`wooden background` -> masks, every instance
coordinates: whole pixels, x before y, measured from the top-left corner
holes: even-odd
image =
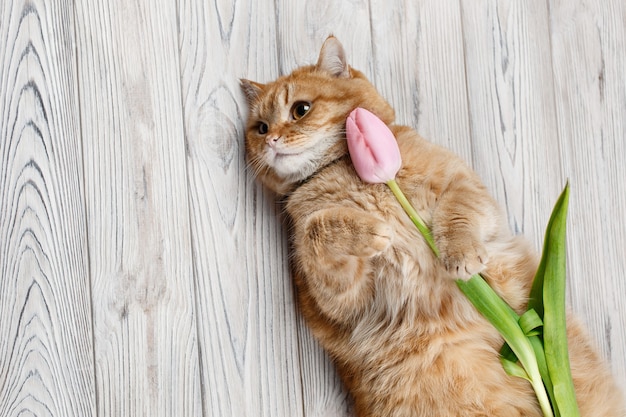
[[[314,63],[323,40],[332,32],[343,42],[353,66],[364,70],[397,110],[398,121],[414,126],[422,135],[459,153],[475,168],[507,211],[511,227],[540,245],[551,207],[568,177],[572,187],[569,227],[569,303],[586,323],[622,387],[626,387],[626,49],[626,3],[622,0],[306,0],[1,0],[0,15],[0,416],[350,416],[350,403],[333,370],[299,316],[288,271],[285,235],[273,197],[253,181],[243,159],[243,129],[246,107],[237,82],[240,77],[266,82],[300,65]]]

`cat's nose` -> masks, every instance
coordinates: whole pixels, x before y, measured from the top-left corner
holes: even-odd
[[[276,134],[268,134],[266,137],[266,142],[270,147],[274,147],[276,145],[280,138],[280,136]]]

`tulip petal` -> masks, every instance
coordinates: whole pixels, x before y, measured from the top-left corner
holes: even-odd
[[[348,142],[348,148],[356,171],[363,181],[370,183],[380,183],[379,178],[374,174],[375,168],[375,160],[370,149],[365,140],[354,119],[350,117],[346,122],[346,126]]]
[[[361,108],[356,108],[350,115],[346,121],[347,138],[349,151],[356,170],[362,180],[371,183],[385,183],[394,179],[401,166],[401,158],[397,142],[391,131],[384,122],[371,112]]]

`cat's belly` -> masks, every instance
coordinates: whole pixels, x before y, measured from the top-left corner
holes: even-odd
[[[477,325],[469,329],[466,336],[460,331],[427,336],[423,335],[412,338],[401,329],[387,329],[376,339],[388,341],[369,346],[357,346],[353,344],[344,351],[352,351],[352,357],[348,358],[340,368],[341,373],[349,376],[346,382],[354,396],[359,416],[516,416],[541,416],[531,386],[527,381],[506,375],[501,366],[495,346],[501,344],[499,337],[487,326]]]

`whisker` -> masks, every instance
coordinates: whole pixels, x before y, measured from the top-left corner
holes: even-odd
[[[249,174],[249,178],[250,184],[256,180],[263,171],[263,170],[268,168],[263,164],[260,156],[254,156],[248,158],[247,163],[245,167],[245,171]]]

